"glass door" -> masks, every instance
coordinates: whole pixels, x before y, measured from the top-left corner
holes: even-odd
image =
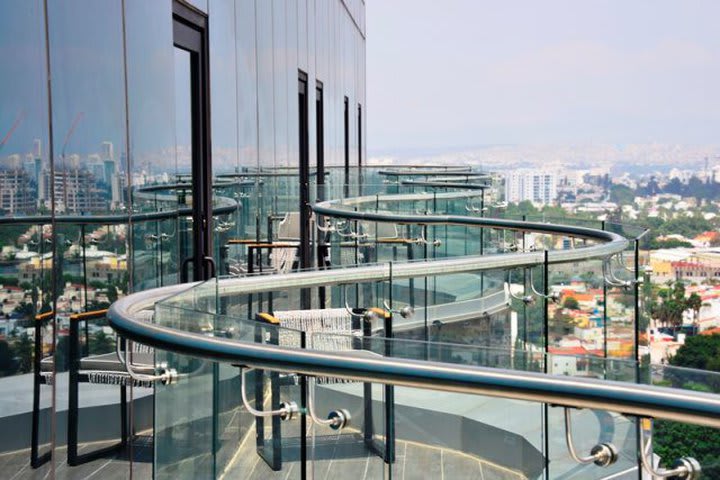
[[[176,145],[178,172],[176,190],[180,213],[179,217],[181,282],[204,280],[215,276],[215,264],[212,254],[212,179],[210,145],[209,78],[207,16],[177,1],[173,5],[173,40],[174,44]]]

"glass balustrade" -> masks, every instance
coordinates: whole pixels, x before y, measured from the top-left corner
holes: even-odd
[[[651,422],[599,409],[569,410],[559,406],[497,397],[434,391],[331,377],[309,378],[286,372],[251,372],[245,375],[245,391],[263,411],[280,410],[291,401],[300,406],[295,420],[256,418],[242,405],[240,365],[174,359],[182,367],[179,384],[159,387],[157,395],[167,394],[162,423],[156,425],[157,471],[183,477],[234,475],[252,478],[301,478],[303,473],[319,478],[362,472],[363,478],[393,478],[448,475],[457,478],[608,478],[638,478],[640,468],[638,459],[640,434],[654,468],[671,467],[668,453],[676,453],[668,439],[688,430],[705,428],[709,439],[718,433],[713,429],[661,421]],[[502,314],[487,320],[477,302],[502,293],[501,309],[512,311],[513,302],[503,284],[506,276],[487,271],[489,287],[485,296],[478,291],[463,293],[468,283],[479,280],[474,274],[438,275],[430,285],[443,291],[442,300],[410,307],[406,278],[324,285],[326,306],[320,308],[318,287],[314,285],[309,308],[297,309],[305,289],[301,286],[246,293],[221,278],[200,284],[156,304],[154,323],[206,336],[332,352],[344,352],[364,358],[388,358],[430,361],[442,365],[467,365],[575,377],[586,377],[633,383],[639,382],[705,391],[718,391],[718,374],[668,367],[643,365],[627,357],[557,354],[535,345],[505,340],[483,344],[496,331],[499,340],[508,326]],[[585,460],[598,445],[613,445],[612,464],[602,467]],[[718,463],[713,453],[705,454],[703,468],[712,477]],[[350,423],[342,428],[327,423],[326,416],[336,418],[339,413],[350,417]],[[466,316],[457,320],[466,344],[460,344],[450,331],[459,312]],[[183,431],[167,440],[160,433],[168,423]],[[177,457],[174,465],[159,465],[163,449]],[[204,452],[174,446],[180,438]],[[214,406],[215,412],[191,407],[193,403]],[[426,322],[430,323],[429,341],[422,338]],[[310,420],[309,401],[320,423]],[[322,330],[312,331],[314,321],[322,322]],[[233,382],[234,391],[224,388],[222,382]],[[572,454],[567,441],[568,427],[571,435]],[[248,277],[263,281],[268,274]],[[222,455],[224,446],[234,455]],[[301,416],[307,422],[299,429]]]
[[[214,248],[218,279],[191,286],[154,306],[153,323],[203,337],[312,350],[343,351],[366,358],[387,357],[656,385],[718,393],[717,374],[647,364],[644,333],[648,322],[642,291],[647,260],[640,249],[644,228],[592,220],[507,215],[484,189],[472,188],[473,173],[448,170],[441,186],[434,175],[389,174],[378,168],[365,171],[362,187],[330,181],[342,171],[331,168],[322,187],[325,198],[339,199],[317,205],[311,227],[313,269],[299,269],[298,252],[297,176],[290,170],[248,172],[218,177],[214,190]],[[38,394],[25,397],[37,424],[37,459],[49,450],[50,410],[68,412],[63,428],[74,429],[79,455],[93,453],[92,443],[112,449],[123,434],[123,404],[134,404],[132,426],[136,435],[151,434],[155,477],[182,478],[329,476],[362,470],[366,478],[398,478],[417,474],[511,478],[603,478],[612,475],[638,477],[640,433],[654,432],[649,462],[669,468],[676,457],[695,456],[710,479],[717,472],[720,455],[713,443],[677,446],[684,434],[716,439],[717,431],[668,421],[642,422],[631,416],[590,409],[570,413],[577,455],[587,455],[597,444],[612,443],[620,453],[609,468],[576,461],[566,445],[566,409],[534,402],[327,378],[311,379],[289,371],[253,370],[243,376],[239,364],[219,363],[185,354],[121,342],[121,357],[129,360],[142,375],[155,374],[166,366],[178,372],[175,383],[131,379],[115,351],[116,336],[102,313],[111,302],[135,291],[179,283],[184,258],[189,257],[192,201],[185,179],[176,184],[139,187],[133,213],[57,223],[54,231],[42,223],[14,221],[11,228],[27,233],[26,248],[1,267],[28,281],[20,284],[28,311],[18,311],[17,324],[34,330],[32,335],[9,335],[19,363],[4,380],[36,383]],[[628,241],[625,251],[587,256],[582,253],[605,242],[595,236],[551,230],[559,224],[613,233]],[[287,282],[285,273],[319,272],[310,284]],[[64,293],[53,312],[51,268]],[[352,421],[343,429],[325,417],[341,418],[346,409]],[[433,261],[457,260],[450,270],[432,269]],[[352,280],[353,266],[369,269],[365,280]],[[61,392],[52,408],[49,399],[53,383]],[[507,266],[484,267],[477,257],[491,260]],[[105,355],[114,362],[110,367],[92,362]],[[53,257],[48,239],[62,238]],[[308,402],[311,396],[319,422],[312,421]],[[255,411],[287,411],[273,416],[258,417]],[[331,280],[336,272],[350,272],[344,281]],[[311,200],[315,201],[318,183],[312,183]],[[231,276],[246,282],[232,288]],[[477,223],[455,221],[452,217],[475,219]],[[127,278],[128,262],[132,262],[133,279]]]

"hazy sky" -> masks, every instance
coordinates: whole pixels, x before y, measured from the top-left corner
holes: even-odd
[[[675,143],[690,144],[720,144],[720,29],[716,26],[720,13],[719,0],[506,0],[367,0],[368,147],[373,152],[400,149],[463,147],[493,144]]]

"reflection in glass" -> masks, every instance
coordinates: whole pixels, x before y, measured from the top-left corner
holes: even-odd
[[[46,52],[42,1],[14,0],[0,4],[0,43],[2,62],[0,81],[0,346],[0,431],[16,433],[1,435],[0,442],[1,475],[9,478],[30,469],[31,461],[38,469],[37,474],[44,477],[49,471],[51,432],[53,404],[52,389],[40,384],[41,361],[45,374],[53,374],[53,326],[49,315],[39,318],[40,313],[50,311],[52,302],[50,272],[52,266],[51,245],[45,235],[48,226],[31,223],[20,223],[12,218],[48,214],[51,208],[47,179],[50,165],[47,153],[48,144]],[[37,426],[33,435],[33,423]]]

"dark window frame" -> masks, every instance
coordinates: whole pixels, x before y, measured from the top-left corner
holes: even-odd
[[[185,260],[181,269],[181,280],[185,281],[189,280],[185,274],[186,264],[192,262],[194,280],[205,280],[215,275],[214,261],[212,255],[212,161],[211,148],[209,42],[208,19],[206,14],[179,0],[174,0],[172,6],[173,30],[173,45],[190,53],[191,61],[191,111],[192,133],[192,179],[193,256]]]

